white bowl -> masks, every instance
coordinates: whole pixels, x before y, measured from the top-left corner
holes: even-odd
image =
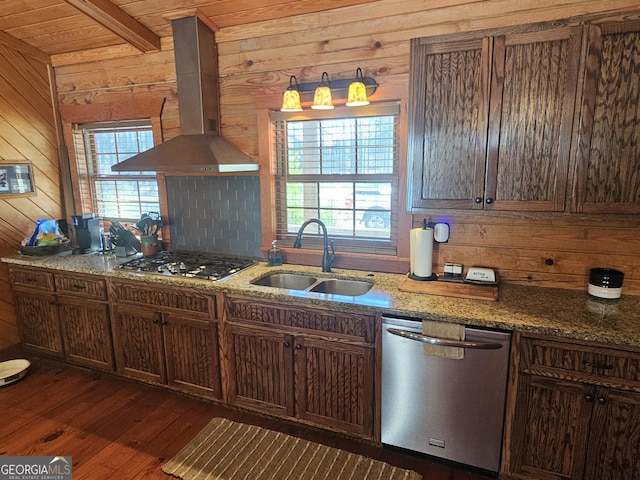
[[[0,362],[0,386],[7,385],[17,381],[24,377],[30,364],[29,360],[23,359],[16,359],[14,360]]]

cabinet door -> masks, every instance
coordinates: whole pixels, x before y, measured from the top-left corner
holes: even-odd
[[[590,27],[589,36],[587,66],[583,96],[576,169],[577,177],[573,196],[575,200],[573,207],[574,211],[590,213],[619,213],[640,214],[640,178],[638,174],[640,167],[640,92],[637,85],[640,66],[640,21]]]
[[[510,29],[504,35],[473,39],[467,35],[433,39],[416,39],[412,41],[410,91],[409,157],[413,163],[411,194],[413,208],[438,209],[443,208],[542,211],[564,211],[581,42],[581,27],[564,27],[552,28],[532,25]]]
[[[363,436],[372,437],[374,420],[374,375],[375,369],[373,348],[308,337],[299,336],[294,338],[296,409],[296,417],[324,426]]]
[[[485,209],[540,211],[564,211],[565,199],[582,32],[582,27],[547,28],[537,31],[533,26],[531,31],[513,33],[494,38],[491,83],[486,182],[484,198]]]
[[[15,293],[15,305],[17,313],[18,325],[23,345],[31,351],[61,358],[64,356],[63,344],[58,309],[54,294],[45,295],[31,294],[19,291]]]
[[[596,391],[594,401],[594,411],[584,479],[628,480],[640,478],[640,393],[611,390],[601,388]]]
[[[230,403],[235,405],[278,415],[294,416],[293,369],[293,336],[286,334],[232,324],[227,324],[226,329],[230,338],[230,358],[231,382],[229,396]]]
[[[558,380],[521,374],[518,381],[518,390],[509,449],[510,455],[509,478],[538,480],[543,479],[582,480],[591,414],[593,405],[593,387],[576,382]]]
[[[196,320],[174,315],[164,314],[162,323],[164,336],[168,384],[172,387],[210,398],[221,398],[220,376],[217,331],[216,323],[205,320]]]
[[[410,185],[413,208],[440,208],[475,209],[484,207],[482,201],[475,203],[476,198],[482,199],[484,195],[490,64],[492,43],[490,38],[481,38],[457,41],[433,41],[426,38],[412,40],[411,49],[410,97],[409,156],[413,165]]]
[[[97,369],[112,371],[114,367],[113,351],[111,339],[111,332],[108,305],[101,303],[61,298],[59,302],[59,311],[61,320],[63,337],[65,348],[65,357],[69,362]]]
[[[166,383],[166,375],[161,325],[161,314],[152,310],[136,309],[130,309],[122,307],[117,307],[114,312],[113,335],[114,347],[116,358],[116,368],[119,373],[129,376],[157,383]]]

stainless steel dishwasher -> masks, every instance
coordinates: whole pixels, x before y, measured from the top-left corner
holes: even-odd
[[[420,320],[397,318],[382,316],[382,370],[381,439],[384,444],[422,453],[493,472],[499,472],[502,441],[511,333],[465,327],[465,340],[461,342],[439,339],[422,335],[422,324]],[[463,346],[464,358],[454,359],[424,354],[423,343],[439,345]]]

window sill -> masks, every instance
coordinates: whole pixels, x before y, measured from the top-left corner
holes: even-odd
[[[409,261],[395,256],[350,253],[337,251],[335,260],[331,267],[346,269],[390,273],[406,273],[409,269]],[[322,252],[317,250],[286,248],[282,248],[283,258],[284,264],[288,264],[314,266],[320,267],[322,263]],[[268,248],[266,247],[261,249],[266,259]]]

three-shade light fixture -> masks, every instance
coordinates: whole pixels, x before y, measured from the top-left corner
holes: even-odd
[[[290,76],[290,85],[284,93],[281,111],[290,112],[302,111],[301,98],[305,96],[310,97],[313,93],[313,103],[310,108],[314,109],[325,110],[334,108],[333,103],[332,92],[340,93],[346,91],[346,106],[360,106],[369,104],[368,96],[374,93],[378,86],[374,79],[370,77],[363,77],[361,68],[357,68],[355,79],[343,79],[330,82],[327,72],[323,72],[321,82],[298,84],[297,80],[295,76]],[[345,98],[343,93],[340,98]]]

